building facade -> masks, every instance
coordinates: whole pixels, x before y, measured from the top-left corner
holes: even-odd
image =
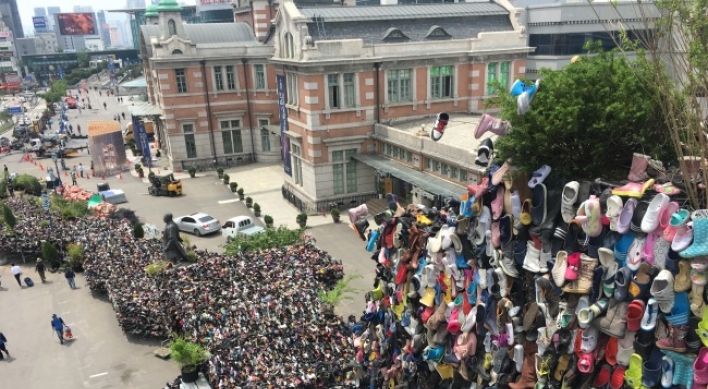
[[[20,38],[24,37],[24,32],[17,4],[17,0],[0,0],[0,12],[2,15],[2,20],[5,25],[12,33],[14,38]]]
[[[153,113],[164,118],[163,127],[158,129],[158,141],[175,170],[185,170],[192,166],[203,169],[212,169],[216,166],[233,166],[254,161],[278,161],[280,157],[274,67],[267,61],[272,57],[273,49],[256,41],[249,26],[242,23],[204,24],[184,24],[181,18],[182,8],[173,0],[161,0],[156,10],[146,13],[148,25],[141,26],[141,51],[148,90],[148,99],[157,111]]]
[[[106,48],[112,46],[112,42],[110,34],[110,27],[107,21],[106,16],[106,11],[102,10],[96,13],[98,26],[96,26],[102,39]]]
[[[422,140],[413,140],[410,147],[401,147],[400,140],[387,140],[388,131],[375,131],[375,124],[395,126],[397,122],[419,119],[427,125],[427,132],[432,127],[438,112],[469,114],[484,112],[484,100],[495,94],[493,82],[500,81],[508,86],[526,73],[526,54],[534,50],[528,46],[520,19],[522,12],[504,0],[443,4],[314,8],[299,8],[290,1],[282,2],[275,20],[275,33],[271,35],[275,50],[272,62],[285,85],[287,122],[283,129],[287,152],[285,181],[289,191],[311,212],[330,202],[361,202],[362,196],[382,193],[376,178],[382,164],[357,156],[383,154],[382,158],[393,156],[393,145],[397,146],[396,159],[402,154],[411,174],[424,172],[426,161],[436,160],[423,152]],[[460,166],[456,166],[458,187],[462,188],[473,179],[466,174],[464,182],[459,182]],[[447,158],[454,158],[457,151],[447,148]],[[467,123],[470,138],[476,121]],[[406,192],[422,192],[412,184]],[[430,145],[431,153],[443,146]],[[408,138],[417,135],[406,130]]]

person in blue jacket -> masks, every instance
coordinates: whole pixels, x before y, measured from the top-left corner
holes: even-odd
[[[53,314],[52,317],[51,324],[52,328],[57,334],[60,340],[61,344],[64,344],[64,339],[63,335],[65,323],[64,324],[63,319],[55,314]]]

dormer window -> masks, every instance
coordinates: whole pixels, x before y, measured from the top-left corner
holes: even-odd
[[[442,27],[435,25],[431,27],[426,35],[426,39],[450,39],[453,37],[445,31]]]
[[[174,55],[181,55],[183,54],[182,50],[178,49],[174,49],[171,54]]]
[[[394,27],[390,27],[385,33],[383,38],[381,39],[384,41],[391,41],[395,42],[406,41],[410,39],[410,38],[405,35],[400,29]]]
[[[172,36],[177,35],[176,28],[176,24],[174,20],[170,19],[168,22],[168,28],[169,36]]]

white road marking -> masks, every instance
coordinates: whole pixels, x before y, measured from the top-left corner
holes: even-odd
[[[105,372],[101,373],[89,376],[89,378],[95,378],[109,374],[107,373],[109,372]]]
[[[223,204],[232,203],[240,201],[237,197],[236,199],[226,200],[218,201],[218,204]]]
[[[59,304],[63,304],[71,302],[68,300],[67,301],[63,301],[59,302]]]

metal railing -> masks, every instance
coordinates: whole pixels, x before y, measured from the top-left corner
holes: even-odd
[[[244,154],[244,155],[229,157],[206,158],[197,159],[181,160],[181,166],[183,171],[187,171],[190,167],[194,167],[198,171],[204,171],[215,170],[219,167],[225,168],[242,166],[254,163],[255,159],[253,154]]]
[[[349,195],[326,199],[315,202],[308,201],[304,201],[299,197],[298,192],[291,184],[285,183],[281,189],[283,198],[299,210],[310,215],[320,214],[323,210],[327,213],[333,207],[337,207],[341,211],[345,211],[351,208],[355,207],[372,199],[378,198],[377,193],[370,193]]]

